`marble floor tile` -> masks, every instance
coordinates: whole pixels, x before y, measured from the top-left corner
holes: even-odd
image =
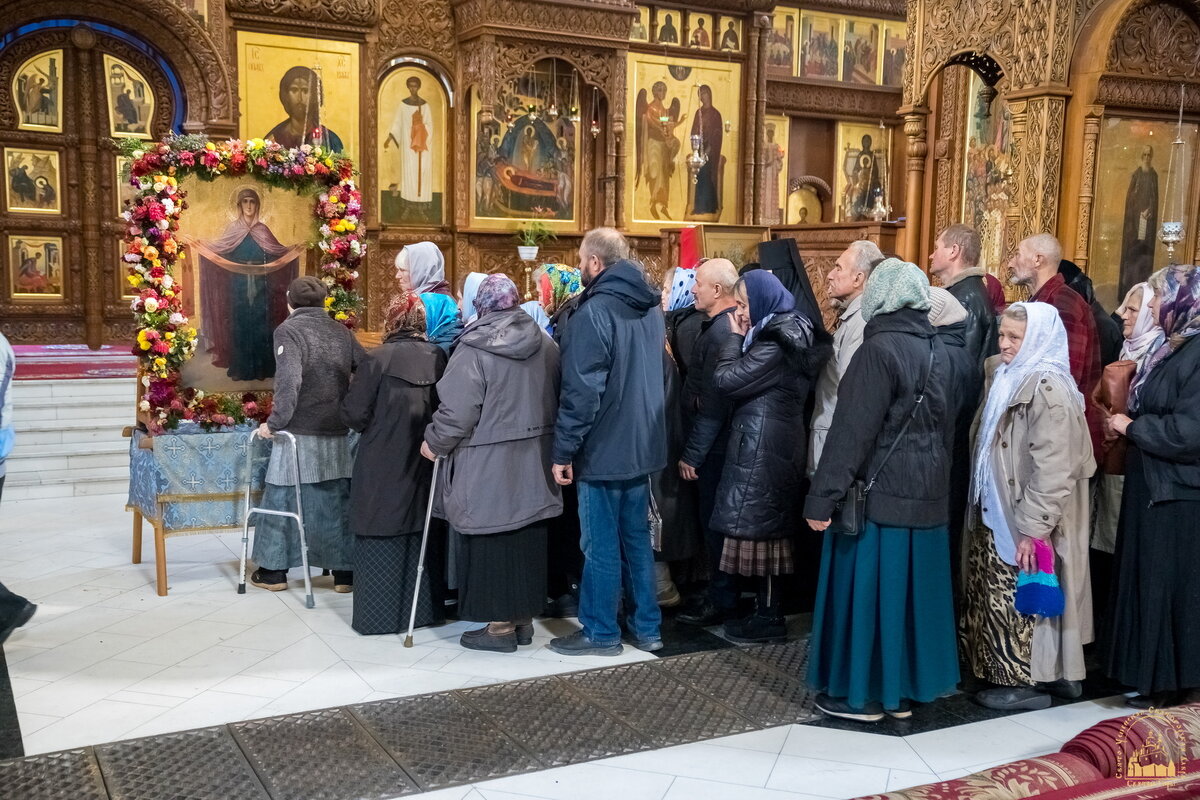
[[[673,782],[663,800],[828,800],[823,796],[709,781],[683,777],[679,777]]]
[[[765,786],[778,757],[775,753],[736,748],[727,748],[711,743],[695,743],[686,745],[630,754],[605,760],[606,765],[628,769],[759,787]]]
[[[766,788],[834,798],[843,798],[885,792],[890,771],[886,768],[786,755],[780,755],[767,783]]]
[[[475,787],[487,798],[490,792],[504,792],[554,800],[612,800],[617,797],[623,800],[661,800],[674,780],[673,776],[588,763],[553,769],[478,783]]]
[[[780,753],[787,755],[920,772],[929,772],[930,768],[905,739],[898,737],[800,725],[791,727]]]
[[[1013,722],[1033,730],[1045,736],[1065,742],[1083,730],[1103,720],[1127,715],[1134,712],[1125,705],[1125,695],[1119,695],[1114,697],[1053,707],[1047,709],[1020,714],[1008,718]]]
[[[1015,722],[1010,717],[968,724],[936,731],[921,733],[906,737],[907,741],[933,772],[938,773],[988,761],[1003,762],[1056,751],[1062,744],[1062,740],[1041,734]]]

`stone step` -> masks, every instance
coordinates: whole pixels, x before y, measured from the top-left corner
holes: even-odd
[[[79,421],[90,421],[96,424],[130,424],[126,421],[137,415],[132,398],[121,400],[92,399],[48,400],[40,398],[15,398],[13,404],[13,420],[17,430],[27,427],[35,427],[40,423],[72,420]]]
[[[14,380],[12,386],[14,400],[39,398],[56,400],[84,399],[127,400],[131,405],[136,395],[136,381],[132,378],[114,378],[110,379],[90,379],[68,380],[57,379],[39,380]]]
[[[10,478],[6,480],[3,490],[3,502],[5,506],[20,500],[37,500],[81,496],[104,495],[115,495],[114,501],[124,504],[128,493],[128,477],[117,480],[111,479],[86,481],[71,483],[49,484],[24,484],[10,485]]]
[[[9,473],[5,486],[5,493],[9,486],[46,485],[66,484],[95,481],[125,480],[127,486],[129,473],[128,464],[123,465],[81,468],[67,471],[53,470],[42,470],[29,472]]]
[[[70,470],[100,467],[128,466],[129,457],[127,440],[81,443],[16,446],[6,461],[8,474],[56,470]]]
[[[129,415],[119,420],[100,421],[92,420],[47,420],[16,426],[16,442],[13,449],[37,445],[53,445],[105,441],[111,442],[125,441],[122,434],[124,428],[135,423],[135,419],[131,409]]]

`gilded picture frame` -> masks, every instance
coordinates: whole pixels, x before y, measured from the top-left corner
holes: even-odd
[[[653,232],[666,225],[689,222],[728,223],[738,219],[740,194],[741,110],[742,67],[738,62],[681,58],[677,55],[632,53],[628,56],[627,127],[634,137],[629,147],[633,156],[626,182],[626,206],[629,229],[639,233]],[[696,154],[704,160],[693,176],[687,158],[693,153],[692,136],[698,136]]]
[[[134,66],[106,53],[103,57],[108,117],[111,137],[118,138],[152,139],[151,124],[155,111],[156,99],[147,79]]]
[[[64,242],[63,237],[26,234],[8,234],[5,240],[9,295],[14,302],[31,303],[59,302],[65,299]]]
[[[357,157],[360,145],[360,45],[350,42],[244,31],[237,31],[237,54],[241,108],[239,132],[242,138],[270,138],[287,148],[318,144]]]
[[[758,244],[769,240],[769,230],[766,226],[702,225],[701,232],[703,247],[702,252],[706,258],[724,258],[730,260],[739,269],[747,264],[758,260]]]
[[[783,115],[767,115],[764,117],[762,150],[763,154],[762,185],[760,191],[763,198],[762,221],[766,226],[784,224],[786,216],[789,176],[790,117]]]
[[[791,77],[797,74],[797,67],[799,59],[800,10],[777,5],[771,13],[771,28],[765,32],[764,40],[766,51],[766,70],[769,76]]]
[[[885,204],[890,200],[886,196],[889,188],[893,128],[875,124],[839,121],[836,127],[836,151],[834,191],[835,220],[841,222],[871,220],[876,197],[883,197]]]
[[[638,16],[632,23],[630,32],[629,41],[633,42],[650,43],[650,38],[652,9],[648,6],[644,5],[637,6]]]
[[[62,213],[60,151],[20,147],[5,147],[2,152],[5,169],[5,199],[8,212],[15,213],[58,215]]]
[[[802,11],[800,17],[800,31],[798,47],[798,60],[796,73],[799,77],[832,81],[841,80],[843,18],[827,14]]]
[[[41,52],[27,59],[14,71],[11,90],[17,115],[17,129],[24,130],[57,133],[63,132],[62,107],[62,97],[64,62],[64,52],[61,48]]]
[[[378,98],[378,127],[376,138],[379,202],[378,213],[381,224],[404,226],[440,226],[447,219],[447,150],[452,134],[449,96],[439,76],[419,65],[403,64],[388,72],[380,84]]]

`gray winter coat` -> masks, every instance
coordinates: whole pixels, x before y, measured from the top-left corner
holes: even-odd
[[[274,331],[276,366],[273,407],[266,424],[273,433],[285,429],[294,434],[308,435],[344,436],[349,432],[340,415],[340,405],[348,390],[351,376],[365,358],[365,351],[348,328],[331,318],[325,308],[306,307],[295,309]]]
[[[486,534],[512,531],[562,513],[561,490],[552,477],[551,457],[560,375],[559,349],[529,315],[519,307],[487,314],[464,328],[437,388],[440,405],[425,433],[425,439],[435,454],[446,457],[439,478],[442,516],[462,534]]]

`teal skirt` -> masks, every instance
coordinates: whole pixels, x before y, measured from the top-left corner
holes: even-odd
[[[309,566],[348,572],[354,568],[354,539],[348,528],[349,495],[350,479],[341,478],[315,483],[301,483],[300,492],[304,515]],[[298,528],[294,520],[284,517],[259,515],[252,518],[254,531],[252,558],[257,566],[270,570],[285,570],[302,565]],[[267,482],[260,502],[261,507],[284,511],[296,511],[294,486],[281,486]]]
[[[949,560],[949,539],[947,526],[927,529],[889,528],[868,521],[863,535],[825,534],[811,638],[808,683],[816,689],[859,709],[872,700],[880,702],[886,710],[897,710],[904,699],[927,702],[954,692],[959,679],[958,659]]]

